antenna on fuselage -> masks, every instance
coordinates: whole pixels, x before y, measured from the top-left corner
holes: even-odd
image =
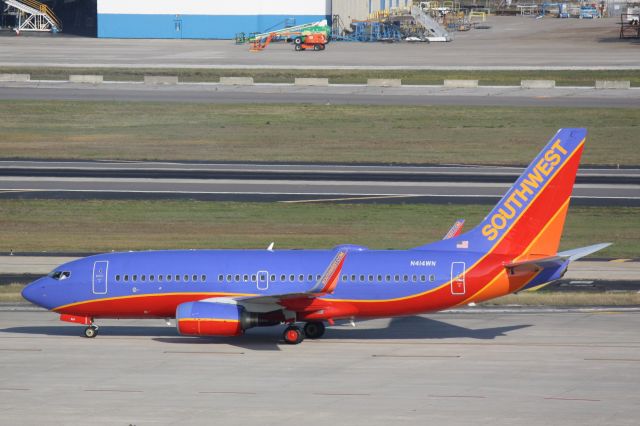
[[[271,242],[267,248],[267,251],[273,251],[274,246],[275,242]]]

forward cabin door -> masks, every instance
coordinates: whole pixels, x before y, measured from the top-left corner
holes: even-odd
[[[94,294],[107,294],[107,286],[108,261],[96,261],[93,266],[92,287]]]
[[[267,271],[262,270],[257,272],[256,277],[256,281],[257,289],[260,290],[266,290],[268,289],[269,281],[268,271]]]
[[[451,293],[455,295],[463,295],[466,293],[466,289],[465,274],[466,270],[465,266],[465,262],[452,262],[451,267]]]

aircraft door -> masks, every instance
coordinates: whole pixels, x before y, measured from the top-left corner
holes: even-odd
[[[107,277],[108,269],[108,261],[96,261],[93,266],[92,287],[94,294],[106,294],[108,281]]]
[[[454,295],[464,295],[466,291],[465,272],[465,262],[452,262],[451,267],[451,293]]]
[[[256,275],[256,279],[257,289],[260,290],[267,290],[268,288],[269,282],[268,271],[261,270],[263,271],[258,271]]]

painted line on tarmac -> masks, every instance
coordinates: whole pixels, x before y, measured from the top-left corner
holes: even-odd
[[[308,203],[328,202],[339,201],[369,200],[380,199],[389,199],[404,198],[419,197],[419,195],[383,195],[381,196],[368,196],[358,197],[336,198],[319,199],[299,200],[288,200],[278,201],[281,203],[293,204]]]

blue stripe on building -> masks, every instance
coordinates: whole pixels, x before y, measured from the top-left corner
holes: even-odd
[[[330,16],[318,15],[301,15],[295,16],[285,15],[178,15],[129,14],[98,14],[98,37],[103,38],[180,38],[203,39],[233,39],[236,33],[264,32],[271,29],[280,29],[284,27],[284,21],[291,18],[295,18],[295,25],[316,22],[326,19],[330,20]]]

